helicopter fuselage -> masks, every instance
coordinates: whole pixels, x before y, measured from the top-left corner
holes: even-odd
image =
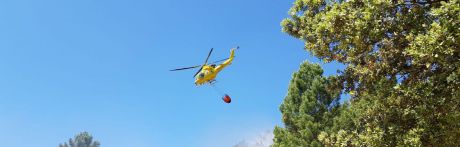
[[[212,84],[213,81],[215,81],[215,79],[218,73],[224,69],[226,67],[232,63],[234,56],[234,50],[236,49],[231,49],[230,57],[225,61],[221,64],[216,66],[214,65],[203,65],[202,69],[200,71],[195,77],[195,83],[197,86],[202,85],[206,83],[208,83]]]
[[[200,72],[196,75],[195,80],[195,84],[198,85],[202,85],[206,83],[210,83],[210,82],[214,81],[219,71],[216,71],[215,68],[209,65],[205,65]]]

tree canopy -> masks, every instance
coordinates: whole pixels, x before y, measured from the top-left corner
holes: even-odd
[[[275,137],[273,146],[284,146],[288,147],[293,146],[302,146],[306,145],[313,146],[321,146],[321,144],[317,138],[317,137],[321,131],[326,129],[332,125],[332,119],[338,107],[338,95],[328,92],[326,88],[327,79],[322,76],[323,71],[318,64],[313,64],[305,61],[300,67],[299,71],[295,72],[293,75],[289,86],[288,93],[280,107],[280,111],[282,112],[282,119],[285,124],[285,128],[277,127],[275,128],[274,133]]]
[[[460,31],[460,0],[351,0],[347,1],[303,0],[296,0],[289,12],[290,17],[281,22],[282,30],[292,36],[305,41],[305,49],[325,62],[336,61],[347,66],[339,75],[331,78],[327,87],[333,87],[339,90],[343,90],[351,95],[350,105],[335,117],[331,129],[323,129],[317,138],[323,145],[332,146],[366,145],[371,146],[454,146],[460,144],[460,68],[460,45],[459,41]],[[288,129],[290,122],[285,121],[282,117]],[[307,141],[304,145],[312,143]]]
[[[68,143],[60,144],[59,147],[93,147],[99,147],[100,145],[101,144],[97,141],[93,141],[93,137],[87,132],[82,132],[75,136],[74,139],[69,139],[69,141]]]

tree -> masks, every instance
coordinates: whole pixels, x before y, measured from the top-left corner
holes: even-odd
[[[69,143],[60,144],[59,147],[93,147],[99,147],[100,145],[101,144],[97,141],[93,141],[93,137],[87,132],[82,132],[74,137],[74,140],[70,139],[69,138]]]
[[[298,39],[305,41],[305,48],[321,59],[326,62],[335,61],[346,65],[346,69],[342,71],[340,76],[334,78],[336,87],[350,93],[352,97],[350,107],[334,120],[338,126],[334,126],[331,130],[321,132],[318,139],[326,145],[411,146],[455,146],[460,144],[460,83],[460,28],[460,0],[351,0],[347,1],[305,0],[295,0],[293,7],[288,11],[291,17],[282,21],[283,31]],[[346,124],[341,127],[340,123]]]
[[[332,94],[326,90],[327,79],[322,76],[323,71],[318,64],[312,64],[308,62],[304,62],[300,67],[299,71],[295,72],[292,77],[289,87],[287,95],[280,107],[280,110],[282,114],[282,119],[286,128],[276,127],[274,131],[274,146],[320,146],[322,145],[317,138],[320,132],[332,126],[332,119],[334,115],[337,112],[338,100],[337,94]]]

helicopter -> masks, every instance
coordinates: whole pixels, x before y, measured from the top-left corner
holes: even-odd
[[[208,60],[213,50],[213,48],[211,48],[205,61],[204,63],[205,64],[188,67],[173,69],[169,71],[176,71],[189,69],[198,68],[200,69],[194,74],[195,82],[194,82],[196,86],[199,86],[207,83],[212,85],[216,80],[215,79],[218,73],[224,69],[226,67],[232,63],[234,56],[234,51],[240,47],[235,47],[237,48],[232,48],[230,51],[230,57],[225,59],[219,60],[208,64]],[[221,62],[224,61],[222,64],[218,65],[214,64],[220,62]]]
[[[230,51],[230,57],[225,59],[219,60],[208,64],[208,60],[213,50],[213,48],[211,48],[205,61],[204,63],[205,64],[188,67],[173,69],[169,71],[176,71],[190,69],[199,68],[199,70],[194,74],[195,82],[194,82],[196,86],[200,86],[206,84],[213,86],[216,81],[215,79],[218,73],[224,69],[226,67],[231,64],[234,58],[234,51],[240,48],[239,47],[238,45],[236,48],[232,48]],[[225,94],[222,98],[222,100],[226,103],[231,103],[231,99],[229,95]],[[221,62],[223,61],[224,62],[218,65],[214,64],[217,63]],[[222,93],[217,90],[216,91],[220,93]]]

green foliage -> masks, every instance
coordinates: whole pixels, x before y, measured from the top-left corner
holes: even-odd
[[[460,0],[413,0],[409,1],[397,0],[360,0],[338,1],[312,0],[296,0],[289,12],[291,17],[280,22],[284,31],[292,36],[305,41],[305,48],[321,59],[326,62],[335,61],[345,64],[347,68],[337,77],[332,77],[327,87],[332,87],[348,92],[352,97],[349,106],[344,106],[340,114],[333,118],[331,129],[324,129],[316,135],[320,143],[327,146],[457,146],[460,142],[460,67]],[[305,136],[291,135],[281,131],[292,140],[303,140]],[[309,143],[297,141],[302,147]],[[285,121],[287,127],[293,123]],[[313,124],[322,122],[314,120]],[[302,132],[302,128],[294,131]],[[306,124],[294,124],[300,126]]]
[[[332,119],[338,109],[337,95],[331,94],[327,91],[325,86],[327,82],[326,78],[322,76],[323,71],[318,64],[312,64],[308,62],[304,62],[300,67],[299,71],[295,72],[289,86],[288,93],[284,101],[280,107],[283,117],[283,121],[285,124],[285,128],[276,127],[274,131],[275,138],[273,147],[274,146],[322,146],[317,137],[322,130],[326,129],[332,125]]]
[[[100,145],[101,144],[97,141],[93,141],[93,137],[87,132],[82,132],[74,137],[74,139],[69,139],[69,143],[60,144],[59,147],[69,147],[70,144],[70,147],[99,147]]]

